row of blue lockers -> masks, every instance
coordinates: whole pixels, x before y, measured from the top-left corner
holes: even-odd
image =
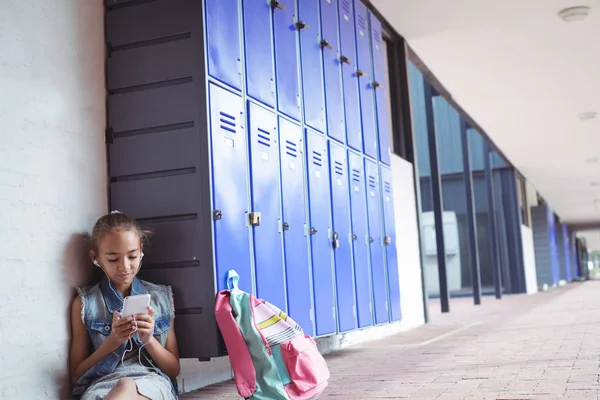
[[[358,0],[222,0],[205,2],[207,56],[208,74],[217,81],[239,91],[270,108],[364,154],[390,166],[390,130],[386,94],[385,46],[380,21]]]
[[[399,283],[391,173],[389,167],[347,147],[310,128],[304,128],[292,119],[282,116],[252,100],[245,101],[241,96],[223,87],[210,83],[209,94],[214,233],[217,288],[221,291],[225,286],[227,270],[234,268],[240,275],[241,288],[280,307],[299,323],[307,333],[321,336],[401,319]]]

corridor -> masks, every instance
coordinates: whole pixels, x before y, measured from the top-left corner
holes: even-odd
[[[323,399],[456,399],[482,400],[487,399],[599,399],[600,321],[597,305],[600,301],[600,282],[590,281],[583,283],[576,283],[533,296],[520,295],[508,296],[498,302],[492,297],[484,297],[482,306],[474,307],[469,299],[451,299],[451,314],[438,314],[439,304],[430,301],[431,323],[418,329],[379,341],[367,343],[340,351],[327,357],[332,377]],[[234,384],[229,382],[184,395],[182,399],[238,399]]]

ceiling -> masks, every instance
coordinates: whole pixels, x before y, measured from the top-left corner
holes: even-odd
[[[497,146],[535,187],[564,222],[579,223],[600,222],[600,205],[597,209],[593,201],[600,198],[600,117],[582,122],[577,115],[586,112],[600,112],[600,0],[495,0],[370,0],[451,94],[453,98],[487,133]],[[580,5],[592,6],[592,12],[585,21],[565,23],[557,16],[560,9]]]

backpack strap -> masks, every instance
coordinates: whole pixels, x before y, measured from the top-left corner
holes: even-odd
[[[227,276],[227,282],[226,282],[228,290],[231,291],[239,289],[238,285],[239,281],[239,275],[234,269],[228,271]]]
[[[230,291],[222,291],[217,294],[215,309],[215,316],[227,348],[238,392],[243,398],[250,398],[256,391],[256,373],[249,350],[232,313],[232,308],[230,302]],[[237,287],[237,280],[235,280],[235,287]],[[228,274],[228,287],[230,281]]]

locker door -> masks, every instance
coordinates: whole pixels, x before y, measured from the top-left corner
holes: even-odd
[[[295,19],[295,9],[294,0],[281,0],[284,9],[274,8],[273,13],[276,70],[278,106],[279,111],[299,121],[301,117],[300,105],[298,60],[297,33],[294,23]]]
[[[399,321],[401,318],[401,311],[399,279],[399,271],[396,242],[395,218],[393,198],[392,175],[391,171],[388,167],[382,166],[381,170],[383,210],[384,230],[384,240],[387,269],[390,316],[392,321]]]
[[[365,184],[364,161],[362,155],[352,152],[348,152],[349,164],[351,179],[351,188],[350,188],[353,243],[356,296],[358,323],[359,328],[363,328],[373,324],[373,320],[371,304],[371,278],[369,268],[369,258],[368,225],[366,191]]]
[[[340,332],[344,332],[356,329],[354,281],[354,274],[352,262],[352,250],[349,191],[347,152],[345,148],[331,141],[329,145],[330,153],[331,201],[333,225],[333,234],[332,241],[334,245],[335,277],[337,300],[338,327]]]
[[[269,106],[274,107],[275,103],[275,86],[273,66],[273,52],[271,36],[271,8],[269,4],[263,0],[246,0],[243,2],[244,20],[245,46],[246,76],[247,82],[247,92],[249,96]]]
[[[308,182],[309,188],[310,231],[312,255],[312,267],[314,294],[315,316],[316,335],[321,336],[331,334],[336,332],[333,277],[330,214],[330,196],[328,172],[328,165],[327,144],[325,138],[313,131],[308,130],[307,135]]]
[[[382,225],[380,207],[380,195],[378,171],[377,164],[369,160],[365,160],[365,170],[367,181],[367,202],[369,225],[369,236],[371,260],[371,269],[375,317],[376,324],[381,324],[389,321],[387,303],[387,291],[386,276],[383,251]]]
[[[375,130],[375,120],[374,97],[371,82],[372,78],[371,69],[371,52],[368,23],[368,13],[366,8],[360,0],[354,0],[355,10],[358,69],[357,73],[359,86],[362,123],[364,153],[370,157],[377,158],[377,142]]]
[[[568,229],[567,225],[563,223],[562,227],[563,231],[564,243],[564,254],[565,260],[566,278],[569,283],[573,279],[572,275],[571,258],[571,253],[570,255],[571,248]]]
[[[304,104],[304,116],[306,125],[320,132],[325,132],[324,85],[323,78],[321,41],[319,17],[319,0],[303,0],[299,2],[299,17],[296,26],[300,33],[301,59],[303,96]]]
[[[310,263],[309,263],[305,193],[304,176],[305,167],[303,146],[304,144],[302,131],[301,127],[280,117],[280,136],[281,176],[282,184],[285,257],[287,289],[288,313],[303,329],[306,334],[315,335],[311,319],[312,302],[311,297]]]
[[[381,162],[390,166],[390,135],[389,116],[387,98],[387,88],[385,84],[386,80],[386,73],[385,60],[381,22],[371,13],[369,12],[371,32],[371,38],[373,58],[373,69],[374,75],[372,87],[375,92],[377,122],[379,145],[379,155]]]
[[[345,122],[347,138],[347,144],[355,150],[362,151],[363,147],[362,142],[362,138],[358,84],[358,80],[356,75],[357,63],[355,22],[354,13],[353,0],[339,0],[339,15],[340,27],[341,53],[343,82],[345,113]]]
[[[239,9],[238,0],[222,0],[218,1],[205,1],[206,7],[207,51],[208,63],[208,73],[214,78],[241,91],[241,54],[239,34],[239,20],[238,22]]]
[[[283,241],[281,227],[281,205],[279,171],[279,149],[277,133],[277,120],[275,114],[253,103],[249,103],[250,154],[251,160],[252,206],[250,221],[253,231],[257,296],[273,304],[282,310],[286,310],[285,278],[283,264]],[[256,213],[261,213],[259,218]]]
[[[250,256],[250,244],[248,220],[248,210],[249,200],[247,174],[247,151],[243,104],[241,97],[211,84],[209,88],[210,100],[210,119],[212,150],[213,195],[214,209],[213,213],[216,266],[217,290],[223,290],[226,286],[226,276],[228,271],[233,265],[240,276],[240,288],[252,294],[253,290]]]
[[[345,143],[345,127],[343,109],[342,84],[341,77],[340,47],[338,37],[339,32],[338,13],[338,0],[321,0],[322,41],[324,41],[322,45],[325,82],[326,113],[327,123],[327,132],[330,137],[342,143]]]

